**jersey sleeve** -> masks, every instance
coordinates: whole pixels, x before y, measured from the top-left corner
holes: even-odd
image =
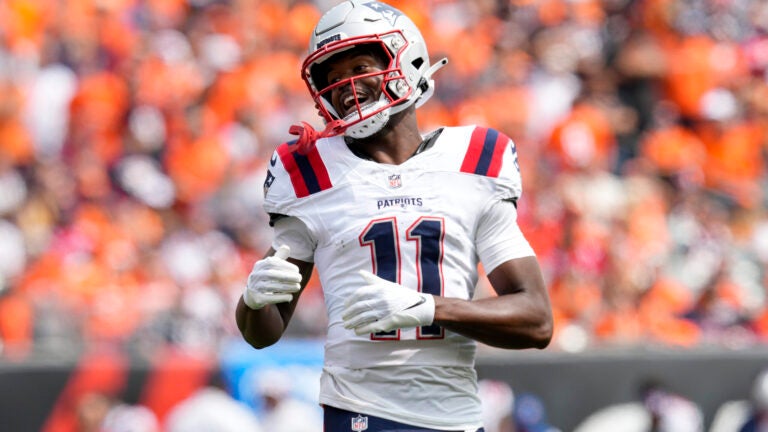
[[[263,187],[264,199],[263,207],[268,214],[289,215],[289,209],[292,203],[296,198],[291,184],[290,177],[283,164],[280,158],[279,147],[273,153],[268,166]]]
[[[496,185],[495,199],[517,200],[522,192],[520,172],[515,143],[506,135],[494,129],[477,126],[473,126],[460,167],[461,172],[478,175],[493,179]]]
[[[264,184],[264,208],[267,213],[291,216],[297,216],[296,211],[299,201],[314,194],[331,188],[332,184],[326,167],[317,147],[313,148],[308,154],[302,155],[293,150],[292,142],[287,142],[277,147],[270,160]]]
[[[488,194],[479,216],[476,235],[476,244],[478,255],[486,271],[490,272],[503,262],[521,257],[534,255],[533,251],[517,224],[516,204],[522,193],[522,184],[516,146],[512,139],[495,129],[471,125],[466,135],[460,170],[464,173],[472,174],[489,186]]]
[[[295,217],[288,216],[279,219],[273,223],[274,231],[274,235],[272,243],[272,247],[276,250],[282,245],[289,245],[292,257],[307,262],[314,262],[314,254],[317,244],[306,225],[299,219]]]
[[[492,204],[482,215],[478,226],[476,243],[478,254],[486,272],[489,273],[501,264],[509,260],[535,255],[534,251],[517,224],[517,213],[513,202],[501,200]]]
[[[499,198],[507,200],[517,201],[520,197],[522,193],[522,182],[519,163],[517,153],[517,148],[513,140],[502,133],[502,140],[506,143],[504,149],[503,156],[503,160],[498,179],[499,193]]]

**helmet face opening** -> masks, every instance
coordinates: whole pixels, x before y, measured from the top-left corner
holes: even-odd
[[[408,84],[399,65],[400,52],[407,48],[408,43],[400,31],[396,30],[386,34],[365,36],[339,40],[324,46],[306,59],[303,68],[303,77],[320,111],[326,122],[341,119],[350,127],[382,112],[408,99],[413,90]],[[383,66],[382,70],[354,76],[329,84],[328,74],[333,63],[346,56],[353,56],[357,54],[370,55],[379,60]],[[333,91],[351,85],[355,101],[355,109],[347,114],[339,113],[333,105],[331,96]],[[381,82],[376,100],[359,103],[357,90],[360,80],[380,76]],[[386,42],[394,39],[401,41],[399,50],[393,55]]]
[[[348,56],[351,57],[358,55],[368,55],[379,60],[383,66],[383,70],[392,68],[393,58],[386,48],[379,42],[369,42],[353,45],[350,47],[340,47],[323,56],[323,60],[305,66],[309,66],[309,72],[313,87],[320,91],[324,91],[329,85],[327,78],[331,68],[330,66],[341,58]]]

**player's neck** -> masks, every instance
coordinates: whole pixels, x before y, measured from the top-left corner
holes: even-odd
[[[348,141],[349,147],[358,155],[379,163],[398,165],[403,163],[411,157],[419,147],[423,140],[419,131],[414,110],[409,109],[392,117],[389,124],[380,132],[368,138]]]

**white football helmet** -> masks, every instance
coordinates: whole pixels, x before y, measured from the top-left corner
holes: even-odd
[[[381,130],[387,123],[391,115],[400,112],[415,103],[418,108],[431,97],[434,91],[434,82],[431,78],[432,74],[447,63],[447,58],[430,67],[426,44],[418,28],[406,15],[389,5],[376,1],[365,1],[349,0],[336,6],[323,15],[316,26],[310,39],[309,54],[303,64],[302,76],[326,123],[341,120],[345,129],[345,135],[355,138],[366,138]],[[389,62],[383,71],[350,78],[328,85],[322,63],[334,55],[361,45],[367,45],[381,52],[381,57]],[[378,101],[361,106],[354,91],[356,108],[342,119],[330,102],[330,94],[333,89],[350,84],[354,88],[356,78],[382,75],[381,95]]]

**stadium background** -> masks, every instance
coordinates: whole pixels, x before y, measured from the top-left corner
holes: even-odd
[[[144,400],[161,417],[170,403],[205,382],[205,374],[179,381],[170,373],[145,382],[157,370],[226,370],[231,383],[253,379],[243,372],[279,356],[280,347],[259,353],[239,350],[233,309],[251,265],[270,244],[260,200],[265,165],[275,145],[291,138],[287,127],[300,119],[320,123],[298,74],[308,35],[320,13],[335,1],[215,0],[3,0],[0,4],[0,309],[2,423],[69,431],[76,399],[90,389],[136,398],[150,384],[155,402]],[[766,149],[768,133],[768,4],[744,0],[427,0],[390,2],[411,16],[424,33],[432,59],[449,56],[450,64],[438,73],[436,96],[418,112],[425,131],[440,125],[476,123],[495,127],[515,139],[525,180],[519,222],[540,257],[553,302],[557,330],[552,346],[541,355],[480,349],[479,372],[509,381],[513,389],[537,391],[552,418],[572,425],[583,412],[566,403],[574,398],[600,404],[632,398],[630,388],[645,371],[667,378],[691,399],[701,402],[710,420],[717,401],[748,398],[750,382],[768,359],[763,351],[768,332],[767,284],[768,240]],[[325,325],[321,292],[313,280],[289,329],[289,337],[314,354]],[[552,371],[567,374],[598,362],[595,379],[614,365],[627,373],[576,396],[565,382],[552,381]],[[14,397],[29,377],[37,377],[29,399]],[[91,371],[116,371],[111,378],[76,378]],[[478,295],[492,295],[483,282]],[[251,358],[248,367],[231,364]]]

